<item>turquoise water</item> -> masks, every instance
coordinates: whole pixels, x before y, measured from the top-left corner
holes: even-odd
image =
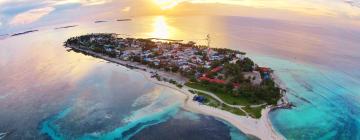
[[[69,114],[71,112],[71,108],[68,108],[64,110],[55,115],[43,122],[42,123],[40,127],[41,127],[41,133],[44,134],[48,135],[51,139],[56,140],[61,140],[65,139],[63,135],[59,133],[58,132],[60,128],[56,125],[54,124],[57,120],[62,118]]]
[[[359,81],[347,75],[337,72],[302,64],[295,63],[284,60],[275,59],[267,57],[257,57],[260,62],[270,61],[275,64],[269,65],[277,69],[276,74],[280,76],[282,81],[284,81],[289,88],[287,98],[297,106],[293,109],[289,110],[278,110],[271,113],[271,120],[276,129],[289,139],[334,139],[355,140],[360,139],[359,133],[360,129],[360,113],[359,106],[360,92]]]
[[[144,139],[175,136],[186,139],[250,139],[232,126],[214,118],[184,111],[178,107],[184,97],[174,91],[146,82],[141,74],[117,65],[84,55],[66,51],[62,44],[67,38],[78,35],[96,32],[111,32],[122,33],[135,37],[165,37],[175,39],[193,40],[204,44],[203,38],[210,33],[214,41],[210,44],[214,47],[226,47],[248,52],[249,56],[262,66],[271,66],[288,88],[287,98],[297,106],[291,110],[278,110],[271,113],[270,118],[276,130],[288,139],[345,139],[355,140],[360,139],[360,71],[359,53],[360,49],[360,32],[356,27],[301,23],[250,18],[232,17],[195,17],[149,17],[135,18],[130,22],[94,24],[90,22],[80,21],[78,27],[61,30],[53,30],[51,26],[42,28],[39,32],[0,40],[0,117],[0,132],[7,131],[14,132],[7,138],[14,139],[99,139],[103,138],[138,139]],[[167,26],[161,29],[156,25]],[[196,135],[189,131],[196,131]]]

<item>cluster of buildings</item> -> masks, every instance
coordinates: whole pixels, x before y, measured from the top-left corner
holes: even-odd
[[[204,46],[197,46],[193,44],[189,43],[187,44],[175,42],[160,42],[162,41],[155,42],[151,40],[143,39],[121,38],[117,38],[116,35],[108,36],[95,35],[91,35],[88,39],[88,45],[84,45],[84,46],[94,50],[97,47],[103,47],[99,49],[101,49],[106,53],[110,54],[114,54],[114,56],[122,60],[129,61],[136,61],[141,62],[155,66],[165,66],[169,68],[175,68],[185,72],[188,71],[194,70],[197,68],[201,67],[209,69],[214,61],[220,61],[226,58],[235,61],[239,60],[244,59],[244,55],[237,53],[228,53],[224,54],[220,53],[214,49],[209,48]],[[84,42],[83,40],[82,44],[87,44]]]
[[[208,76],[213,73],[219,73],[224,67],[219,66],[212,69],[212,62],[226,60],[230,63],[235,63],[240,60],[240,61],[245,59],[245,54],[235,51],[223,49],[215,49],[204,46],[198,46],[190,42],[186,44],[177,42],[171,42],[155,41],[148,39],[118,38],[116,34],[89,34],[91,35],[82,36],[75,38],[79,46],[85,49],[96,50],[113,57],[126,61],[133,61],[138,62],[160,68],[171,70],[176,69],[176,71],[187,72],[192,72],[197,79],[201,81],[207,81],[211,83],[222,84],[227,83],[224,79]],[[262,67],[261,66],[259,71],[264,79],[270,79],[270,69]],[[208,73],[203,73],[199,72],[199,68],[203,69],[207,69]],[[235,88],[241,86],[237,83],[232,83]],[[75,41],[70,39],[68,42]]]

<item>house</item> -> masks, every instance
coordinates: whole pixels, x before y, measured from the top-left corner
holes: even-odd
[[[144,58],[144,61],[147,62],[153,62],[153,59],[151,58]]]
[[[188,65],[184,65],[180,66],[180,69],[185,71],[186,70],[187,70],[191,67]]]
[[[241,54],[236,54],[236,58],[241,59],[239,60],[244,60],[245,59],[245,55]]]
[[[179,66],[186,65],[189,63],[185,60],[180,59],[180,60],[177,61],[177,65]]]
[[[205,61],[205,63],[204,67],[207,68],[211,68],[211,62],[207,61]]]
[[[105,45],[104,47],[106,52],[112,52],[113,51],[113,47],[109,45]]]
[[[144,51],[142,55],[143,56],[148,57],[153,54],[150,50],[146,50],[148,51]]]
[[[270,74],[268,73],[264,73],[263,75],[263,79],[266,80],[270,80]]]
[[[270,73],[271,71],[271,69],[266,67],[259,67],[259,71],[262,73]]]
[[[271,69],[266,67],[259,67],[259,70],[264,80],[269,80],[271,78],[270,73],[271,73]]]
[[[208,58],[209,57],[217,54],[219,52],[212,50],[214,49],[208,48],[207,51]]]
[[[177,48],[181,45],[177,44],[172,44],[173,49],[174,48]]]
[[[156,66],[159,66],[160,64],[160,62],[159,61],[155,61],[152,63]]]

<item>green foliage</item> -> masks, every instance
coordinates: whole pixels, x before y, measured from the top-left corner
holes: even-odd
[[[230,104],[237,105],[247,105],[251,104],[246,98],[238,97],[234,97],[232,93],[229,93],[223,89],[225,89],[224,87],[226,86],[222,85],[209,83],[207,84],[203,84],[203,82],[188,82],[184,84],[187,86],[196,89],[210,92],[215,94],[216,95],[221,99],[226,102]]]
[[[197,81],[196,77],[192,76],[194,77],[191,77],[189,81],[192,82],[197,82]]]
[[[254,107],[250,107],[249,105],[244,108],[243,109],[248,113],[249,113],[250,116],[254,118],[259,118],[261,117],[261,113],[262,109],[266,107],[264,104],[264,106]]]
[[[230,64],[228,63],[224,65],[224,73],[226,78],[230,78],[232,82],[238,83],[242,83],[244,81],[244,77],[242,73],[242,69],[239,65],[235,64]]]
[[[221,103],[221,102],[217,100],[211,96],[209,96],[209,95],[202,92],[197,91],[189,90],[191,93],[196,94],[202,96],[206,97],[205,98],[205,100],[204,104],[209,106],[224,110],[232,113],[235,114],[242,116],[243,116],[247,115],[241,110],[237,108],[231,107]]]
[[[253,70],[254,63],[250,58],[246,57],[245,59],[241,61],[237,61],[237,64],[241,66],[239,67],[242,67],[243,71],[248,72],[254,71]]]
[[[172,66],[171,69],[171,71],[175,73],[179,71],[179,67],[175,66]]]
[[[211,63],[211,67],[212,69],[222,65],[224,63],[221,61],[214,61]]]
[[[241,83],[239,89],[233,91],[230,83],[224,85],[209,83],[204,81],[200,82],[189,82],[185,84],[186,86],[197,89],[211,92],[215,94],[224,101],[225,101],[230,104],[239,105],[261,104],[263,103],[272,104],[276,104],[277,101],[281,98],[280,89],[276,87],[273,81],[270,80],[266,82],[259,86],[254,86],[249,83]]]
[[[131,57],[132,61],[137,62],[141,62],[141,60],[140,56],[133,56]]]
[[[175,85],[179,88],[182,88],[184,86],[180,84]]]

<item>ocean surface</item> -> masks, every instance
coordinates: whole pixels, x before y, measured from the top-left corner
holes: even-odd
[[[89,33],[118,33],[125,37],[180,39],[187,41],[195,41],[201,44],[206,44],[205,37],[210,34],[212,47],[224,47],[244,51],[261,66],[268,66],[273,68],[282,81],[288,88],[287,98],[297,106],[292,110],[277,110],[270,113],[270,118],[276,130],[288,139],[333,139],[356,140],[360,139],[360,28],[348,26],[334,26],[327,24],[303,23],[275,20],[238,17],[209,17],[205,16],[181,17],[173,17],[157,16],[155,17],[140,17],[124,22],[110,21],[96,24],[92,21],[76,21],[62,25],[40,27],[38,32],[12,37],[1,37],[0,43],[0,133],[9,131],[8,139],[78,139],[82,140],[93,139],[192,139],[196,140],[203,139],[252,139],[226,122],[212,117],[189,112],[180,108],[185,96],[171,89],[159,86],[145,80],[142,74],[124,67],[101,60],[73,52],[69,52],[64,48],[63,43],[67,38]],[[54,30],[53,28],[75,24],[80,26],[71,28]]]

